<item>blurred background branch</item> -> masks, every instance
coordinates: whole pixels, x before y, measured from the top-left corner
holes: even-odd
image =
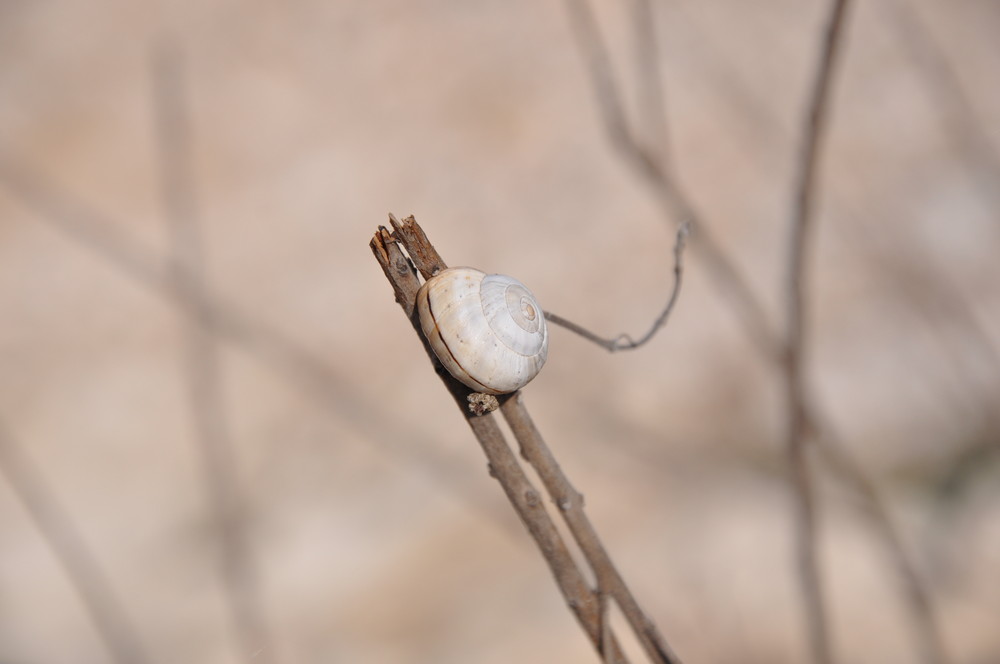
[[[907,556],[878,493],[859,466],[840,448],[828,419],[811,402],[802,383],[802,336],[805,277],[803,263],[811,213],[818,149],[822,133],[832,70],[847,4],[834,1],[826,28],[804,122],[799,159],[796,167],[787,283],[788,333],[786,342],[772,339],[762,309],[744,279],[714,241],[709,240],[707,265],[719,286],[733,298],[747,332],[785,378],[788,419],[786,439],[797,503],[796,510],[797,556],[805,603],[813,661],[832,662],[818,558],[815,492],[807,465],[805,445],[809,433],[815,434],[835,470],[844,473],[851,486],[857,487],[877,518],[873,522],[901,578],[914,620],[914,633],[924,662],[945,662],[930,599]],[[634,164],[646,165],[643,170],[662,196],[673,202],[672,216],[704,223],[676,187],[676,175],[668,176],[666,149],[663,94],[659,70],[646,61],[659,62],[654,23],[648,3],[637,1],[633,6],[635,42],[646,55],[636,59],[636,78],[644,100],[639,106],[647,126],[654,126],[662,150],[648,150],[629,130],[619,85],[587,0],[567,1],[575,36],[583,50],[605,124],[614,145]],[[659,125],[653,124],[656,112],[661,113]]]
[[[828,615],[819,558],[816,494],[806,455],[809,428],[805,366],[807,331],[808,276],[810,239],[814,234],[814,212],[821,152],[827,128],[834,71],[842,45],[848,7],[847,0],[833,0],[823,30],[819,54],[802,124],[802,136],[794,177],[789,233],[788,266],[786,286],[787,308],[786,352],[784,366],[786,422],[785,442],[795,493],[796,557],[804,601],[811,660],[820,664],[829,664],[835,660],[829,634]]]
[[[783,432],[786,284],[785,197],[801,135],[800,107],[814,67],[822,4],[750,5],[652,1],[485,5],[317,3],[233,9],[223,3],[160,3],[135,13],[103,0],[83,6],[56,0],[0,8],[0,232],[0,407],[32,463],[95,567],[119,596],[120,623],[138,625],[142,648],[154,661],[236,661],[214,574],[220,521],[206,520],[198,468],[191,408],[206,408],[240,471],[211,489],[234,500],[266,595],[267,639],[286,661],[583,661],[592,654],[521,544],[520,526],[481,480],[482,463],[399,334],[398,317],[359,242],[387,209],[405,208],[430,221],[454,261],[524,279],[546,307],[598,330],[640,329],[662,305],[662,292],[634,285],[669,282],[668,248],[680,223],[692,223],[683,305],[640,353],[607,355],[558,331],[546,371],[527,389],[541,429],[566,433],[549,444],[589,494],[588,516],[614,542],[620,568],[689,662],[802,662],[803,635],[788,522]],[[807,361],[798,399],[816,455],[811,488],[821,506],[823,589],[839,660],[979,663],[997,659],[997,543],[1000,338],[995,131],[998,10],[991,4],[885,0],[855,5],[837,87],[837,112],[823,154],[822,200],[808,244]],[[55,543],[22,507],[16,477],[0,486],[0,660],[96,664],[129,647],[109,645],[74,598]],[[201,265],[178,264],[185,250],[163,223],[166,168],[197,185],[197,200],[170,217],[196,219]],[[167,32],[184,54],[183,96],[169,86],[150,96],[149,53]],[[168,106],[181,110],[198,144],[165,145],[149,121]]]
[[[206,278],[205,257],[192,164],[192,141],[187,109],[183,58],[173,42],[165,41],[153,55],[151,68],[165,212],[171,241],[170,272],[176,292],[190,301],[188,306],[194,315],[186,323],[182,368],[187,381],[196,439],[201,452],[204,490],[219,539],[218,568],[233,623],[235,640],[242,661],[269,664],[277,660],[272,644],[260,582],[255,566],[249,520],[241,493],[235,447],[227,417],[222,370],[211,320],[215,314],[212,308],[205,307],[201,294]]]
[[[62,565],[81,602],[87,611],[112,661],[118,664],[140,664],[150,661],[142,646],[138,631],[133,625],[126,608],[127,604],[119,598],[106,571],[86,543],[78,524],[63,505],[1,421],[0,424],[0,470],[54,555]]]

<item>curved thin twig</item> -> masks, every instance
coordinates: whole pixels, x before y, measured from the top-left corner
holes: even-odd
[[[679,296],[683,274],[683,255],[686,245],[686,240],[690,232],[690,224],[685,221],[678,230],[673,251],[674,257],[674,284],[669,298],[664,308],[645,335],[635,341],[630,335],[623,333],[613,338],[604,338],[577,324],[549,311],[544,312],[546,320],[569,330],[611,352],[622,350],[634,350],[647,343],[667,321]]]
[[[615,151],[650,189],[667,218],[678,223],[690,223],[696,234],[694,249],[699,252],[708,274],[723,295],[731,302],[749,337],[769,359],[779,362],[782,356],[782,338],[770,323],[761,300],[750,287],[735,261],[728,255],[675,175],[671,172],[666,143],[661,143],[655,151],[638,138],[627,117],[625,107],[611,59],[588,0],[565,0],[572,34],[585,61],[605,130]],[[651,93],[660,86],[644,80],[644,85]],[[655,41],[647,40],[647,48],[653,48]]]
[[[889,514],[889,507],[861,465],[847,453],[840,436],[813,398],[807,395],[807,420],[817,448],[833,470],[858,491],[870,510],[874,532],[882,541],[891,565],[900,579],[922,661],[926,664],[945,664],[948,660],[930,592],[920,577]],[[940,112],[941,120],[957,148],[987,172],[1000,172],[995,151],[991,152],[987,141],[973,139],[984,134],[970,102],[947,59],[911,5],[904,0],[884,0],[875,6],[886,10],[903,43]],[[719,88],[727,92],[766,140],[786,131],[730,64],[719,57],[717,45],[713,48],[710,33],[701,30],[682,4],[673,4],[672,11],[688,17],[685,24],[677,27],[703,46],[712,63],[711,71]],[[914,305],[928,316],[938,319],[962,321],[970,339],[993,366],[998,356],[959,290],[943,281],[940,274],[928,279],[924,271],[905,271],[895,276],[897,281],[912,286],[915,278],[925,280],[924,286],[915,290],[932,299],[933,309],[919,302]],[[601,68],[591,72],[592,79],[615,76],[593,22],[578,23],[577,36],[590,65]],[[779,371],[784,363],[784,340],[754,333],[751,325],[761,308],[738,296],[732,302],[740,309],[750,337],[763,349]],[[731,282],[735,273],[727,271],[726,255],[696,242],[710,276],[720,277],[716,283]],[[650,59],[658,59],[654,30],[640,23],[638,15],[634,32],[637,45],[644,45]],[[636,68],[645,99],[662,89],[649,64],[638,62]],[[876,250],[871,241],[879,235],[869,233],[857,249],[868,253],[867,259],[886,267],[888,252]],[[613,82],[607,86],[594,85],[598,96],[613,94],[620,88]],[[662,143],[660,161],[670,173],[669,143]],[[707,225],[692,208],[697,232],[703,235]],[[641,14],[648,0],[634,0],[636,13]],[[753,295],[748,289],[732,291],[734,295]],[[602,100],[604,104],[621,106],[621,100]],[[899,290],[902,297],[911,297],[910,287]],[[583,1],[572,11],[588,12]],[[605,121],[623,118],[622,114],[613,117],[605,116]],[[655,104],[666,112],[662,100]],[[950,341],[942,337],[942,345]]]

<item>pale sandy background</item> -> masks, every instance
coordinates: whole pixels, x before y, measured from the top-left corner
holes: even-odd
[[[230,429],[276,662],[596,662],[535,550],[485,469],[483,456],[433,373],[366,245],[387,212],[417,215],[448,262],[517,275],[550,308],[602,332],[643,331],[667,294],[672,233],[648,192],[609,148],[563,5],[558,2],[158,2],[7,0],[0,7],[0,420],[70,517],[122,600],[151,663],[239,662],[222,588],[183,358],[188,318],[137,275],[164,267],[170,249],[155,120],[153,53],[165,43],[181,54],[207,275],[218,301],[314,353],[328,382],[253,345],[220,340],[223,406],[215,413]],[[810,381],[825,412],[883,493],[936,604],[954,663],[1000,662],[1000,268],[1000,39],[1000,5],[990,0],[876,0],[855,6],[837,86],[812,273]],[[588,510],[624,574],[676,650],[689,662],[803,662],[805,638],[792,562],[791,504],[781,458],[782,411],[779,384],[692,252],[682,299],[667,330],[641,352],[612,356],[554,329],[549,365],[524,394],[537,422],[587,500]],[[699,208],[779,322],[794,142],[824,2],[655,2],[676,167]],[[77,594],[9,482],[0,480],[0,663],[91,664],[111,661]],[[836,649],[846,662],[903,664],[916,656],[895,578],[855,496],[827,471],[822,472],[822,547]],[[631,101],[635,98],[628,5],[603,1],[597,11]]]

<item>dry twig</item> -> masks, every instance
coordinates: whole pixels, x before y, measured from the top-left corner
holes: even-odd
[[[833,470],[858,491],[866,504],[873,532],[881,539],[891,565],[899,578],[911,619],[913,635],[925,664],[941,664],[947,661],[930,595],[909,556],[882,497],[861,466],[848,453],[831,422],[825,420],[817,404],[806,402],[807,416],[818,451]],[[930,321],[961,321],[966,332],[963,341],[974,341],[981,357],[996,365],[997,353],[965,300],[966,294],[937,275],[929,275],[923,270],[904,270],[898,267],[889,273],[904,287],[899,288],[900,297],[913,299],[917,293],[933,301],[915,303]],[[710,72],[717,80],[717,88],[725,91],[753,122],[762,138],[760,149],[775,145],[774,134],[784,134],[783,124],[774,119],[766,104],[757,99],[732,66],[718,57],[711,45],[711,34],[703,32],[689,17],[682,30],[695,33],[691,40],[703,46],[712,60]],[[954,74],[926,31],[912,24],[914,17],[898,16],[898,26],[917,60],[931,59],[930,67],[919,67],[919,73],[926,82],[928,90],[942,92],[934,97],[935,102],[952,111],[946,118],[952,128],[960,125],[959,116],[974,120],[967,99],[942,93],[957,85]],[[879,251],[876,240],[885,233],[881,225],[869,229],[862,242],[855,242],[855,251],[885,267],[894,260],[887,248]],[[897,12],[914,11],[904,0],[893,0],[888,6]],[[685,4],[673,5],[675,16],[684,15]],[[977,124],[971,130],[961,129],[964,134],[982,130]],[[836,194],[836,190],[826,194],[832,199]],[[968,145],[968,141],[960,140],[955,143]],[[950,339],[942,338],[942,344],[947,345]],[[658,57],[654,50],[650,57]]]
[[[480,443],[489,461],[490,474],[500,482],[513,507],[540,548],[568,604],[601,654],[606,653],[601,637],[601,621],[597,600],[544,508],[540,497],[517,462],[492,415],[475,416],[466,410],[465,401],[469,390],[452,378],[436,360],[432,360],[438,374],[445,383]],[[410,257],[425,270],[425,277],[447,267],[414,222],[403,229],[397,228],[397,236],[380,227],[371,242],[372,251],[393,287],[395,297],[424,343],[429,356],[433,357],[416,319],[415,300],[419,285],[414,266],[396,244],[397,240],[404,241],[407,247],[414,245]],[[624,656],[615,644],[612,662],[625,662]]]
[[[551,312],[545,311],[544,315],[547,320],[571,331],[611,352],[637,349],[649,341],[666,322],[672,311],[679,295],[683,276],[683,255],[689,230],[689,224],[685,223],[678,230],[673,252],[674,256],[674,284],[666,305],[645,335],[636,340],[627,334],[622,334],[614,338],[605,338],[595,334],[582,326]]]
[[[630,126],[612,64],[591,9],[587,0],[567,0],[566,4],[573,34],[586,61],[599,108],[612,144],[622,158],[650,188],[667,217],[677,223],[689,222],[693,229],[692,249],[699,252],[717,286],[725,297],[729,298],[750,338],[769,359],[776,360],[782,356],[781,339],[768,321],[762,305],[733,261],[728,257],[706,225],[670,168],[663,143],[654,151],[642,143]],[[647,83],[646,88],[655,91],[660,87],[658,81]]]
[[[523,402],[521,392],[516,392],[502,404],[501,411],[519,444],[521,455],[534,467],[554,504],[559,508],[574,538],[597,577],[598,594],[614,598],[652,662],[679,662],[654,624],[644,613],[614,565],[583,509],[583,497],[570,483],[533,422]]]
[[[574,35],[585,57],[605,125],[618,152],[653,189],[659,201],[663,202],[672,195],[681,199],[672,205],[664,205],[667,216],[695,221],[703,241],[707,234],[704,220],[688,201],[666,167],[670,160],[665,147],[661,143],[661,155],[653,154],[634,137],[629,129],[612,65],[586,0],[567,0]],[[870,507],[874,527],[881,538],[906,592],[923,658],[929,664],[945,662],[929,597],[894,528],[883,500],[862,469],[841,446],[831,425],[804,393],[800,393],[801,414],[819,449],[832,467],[857,489]],[[707,242],[694,242],[695,250],[702,252],[707,266],[716,283],[731,299],[749,336],[775,366],[785,371],[786,341],[778,337],[766,323],[762,307],[753,292],[745,286],[733,263],[709,237]],[[641,82],[640,86],[648,95],[660,90],[660,82],[653,68],[644,62],[636,66]],[[649,57],[656,59],[654,34],[646,25],[636,22],[636,44],[644,44]],[[643,12],[642,1],[636,0],[636,17]],[[724,87],[730,89],[731,77],[726,79]],[[757,104],[751,104],[752,109],[762,108]],[[650,164],[664,164],[658,169]],[[772,130],[778,123],[769,122]]]
[[[390,215],[394,233],[381,227],[371,242],[373,253],[393,287],[397,300],[418,333],[432,362],[476,436],[489,460],[491,473],[501,484],[512,505],[536,542],[571,610],[604,660],[610,662],[625,662],[625,656],[605,619],[604,596],[617,600],[651,661],[661,664],[677,662],[649,619],[644,615],[615,568],[582,510],[582,496],[571,487],[532,423],[517,394],[500,397],[502,410],[520,443],[522,453],[540,473],[552,500],[556,503],[597,578],[597,590],[590,588],[544,507],[537,491],[531,484],[499,429],[492,413],[477,417],[466,410],[466,400],[469,389],[451,377],[435,358],[420,330],[415,314],[415,298],[419,285],[414,265],[426,279],[446,267],[412,216],[400,222]],[[397,243],[403,245],[413,262],[402,253]]]

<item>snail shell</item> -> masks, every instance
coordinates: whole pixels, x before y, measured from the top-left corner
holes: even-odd
[[[490,394],[502,394],[516,391],[533,379],[546,361],[548,337],[542,309],[528,289],[518,281],[508,276],[495,274],[488,275],[478,270],[463,267],[446,269],[424,283],[417,294],[417,305],[421,327],[435,354],[452,376],[475,391]]]

